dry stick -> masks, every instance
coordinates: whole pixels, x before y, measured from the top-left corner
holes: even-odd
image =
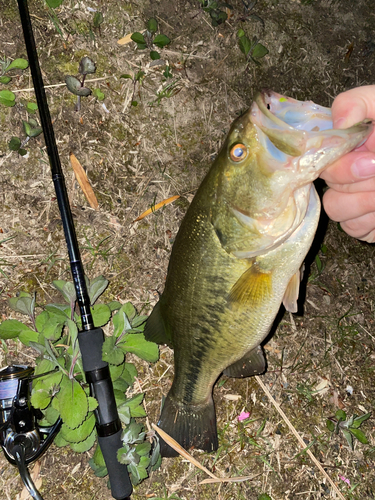
[[[263,390],[271,402],[279,413],[304,450],[306,448],[306,444],[301,437],[279,405],[275,400],[272,395],[268,389],[264,384],[259,376],[254,376],[260,386]],[[345,500],[345,498],[340,491],[336,485],[330,477],[323,468],[311,451],[307,447],[306,452],[309,456],[313,462],[328,481],[337,494],[341,500]]]
[[[164,431],[153,423],[152,427],[162,438],[166,443],[186,459],[191,463],[203,471],[212,478],[203,481],[199,484],[204,484],[218,482],[222,483],[227,482],[239,482],[251,479],[254,479],[249,476],[242,476],[231,478],[220,478],[216,476],[193,457],[176,441]]]
[[[89,80],[86,80],[85,83],[89,83],[99,81],[106,80],[110,78],[111,78],[115,77],[111,75],[109,76],[107,76],[93,79]],[[46,85],[44,87],[45,89],[49,88],[64,87],[66,86],[66,83],[62,83],[58,84]],[[34,87],[30,87],[32,88],[20,89],[16,90],[12,90],[13,93],[22,92],[30,92],[34,91]]]

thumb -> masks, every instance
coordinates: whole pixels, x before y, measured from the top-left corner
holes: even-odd
[[[332,105],[332,115],[334,128],[346,128],[367,118],[375,118],[375,85],[370,85],[352,89],[337,96]]]

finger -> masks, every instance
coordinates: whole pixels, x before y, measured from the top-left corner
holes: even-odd
[[[371,243],[375,243],[375,212],[372,212],[361,217],[344,222],[340,224],[343,230],[349,235],[366,242]]]
[[[339,160],[334,163],[326,170],[320,175],[327,183],[338,184],[349,184],[356,183],[375,176],[375,153],[368,151],[354,151],[347,154]]]
[[[333,189],[328,189],[323,196],[323,206],[328,216],[333,220],[337,222],[344,222],[361,217],[372,212],[375,212],[375,191],[370,192],[352,193],[345,194],[338,192]]]
[[[334,128],[346,128],[367,118],[375,118],[375,85],[369,85],[355,88],[340,94],[336,97],[332,105],[332,115]],[[375,146],[375,132],[373,131],[367,141],[368,149],[374,150]]]

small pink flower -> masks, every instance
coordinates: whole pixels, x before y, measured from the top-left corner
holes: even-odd
[[[348,484],[349,487],[351,484],[349,479],[343,476],[339,476],[339,478],[343,481]]]
[[[241,412],[241,414],[237,417],[239,421],[242,421],[247,419],[248,417],[249,419],[250,413],[248,412]]]

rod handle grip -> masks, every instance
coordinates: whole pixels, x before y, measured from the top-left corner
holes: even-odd
[[[117,458],[117,450],[122,447],[121,437],[122,429],[117,432],[109,436],[103,437],[98,436],[98,441],[105,461],[109,476],[112,495],[116,500],[129,500],[132,493],[132,485],[128,473],[126,465],[119,462]]]

